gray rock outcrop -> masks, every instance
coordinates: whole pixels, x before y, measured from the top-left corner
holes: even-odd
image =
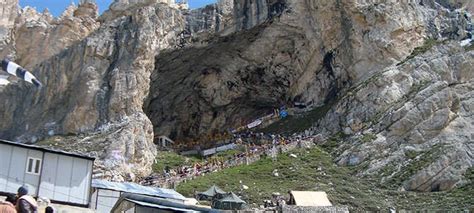
[[[34,62],[17,52],[18,60],[32,67],[36,76],[44,83],[44,87],[38,91],[21,82],[5,87],[0,94],[1,100],[7,100],[1,103],[3,120],[0,125],[0,137],[17,141],[33,142],[55,135],[77,135],[75,143],[89,144],[89,150],[94,150],[97,145],[103,148],[97,155],[96,168],[102,168],[106,171],[114,171],[113,176],[105,174],[104,178],[119,179],[144,176],[150,173],[156,152],[153,142],[153,126],[142,110],[143,101],[148,93],[150,72],[154,69],[154,57],[160,50],[173,45],[177,32],[184,28],[184,20],[177,10],[161,4],[153,4],[137,8],[130,15],[116,16],[98,26],[89,10],[93,4],[82,4],[76,9],[66,11],[57,22],[85,20],[93,26],[88,35],[49,58],[35,58]],[[63,33],[51,33],[62,29],[54,28],[46,36],[57,41],[62,39],[54,36],[64,36],[68,33],[80,33],[79,29],[85,32],[85,26],[74,30],[75,23]],[[43,22],[26,20],[24,24],[20,24],[19,37],[29,33],[21,30],[23,26],[34,23],[42,26]],[[46,22],[45,27],[40,29],[50,29]],[[38,51],[45,51],[41,48],[37,48]],[[32,15],[26,18],[37,17]],[[93,134],[97,137],[88,137]],[[31,34],[36,35],[32,30]]]
[[[473,166],[474,162],[473,153],[474,147],[472,131],[472,125],[473,115],[471,107],[474,101],[472,64],[474,64],[474,51],[467,52],[454,41],[448,44],[436,46],[426,54],[418,56],[398,66],[388,68],[372,78],[367,80],[350,92],[341,100],[315,128],[321,130],[333,133],[340,132],[350,135],[361,132],[352,143],[345,144],[346,149],[339,157],[338,163],[346,165],[358,165],[364,162],[371,162],[363,173],[365,175],[377,174],[383,177],[382,182],[392,183],[401,180],[405,190],[426,191],[448,190],[463,183],[463,175],[467,169]],[[368,135],[374,135],[373,139],[362,139]]]
[[[286,2],[282,0],[259,0],[255,1],[247,0],[219,0],[217,3],[208,5],[205,7],[192,10],[186,14],[187,25],[187,29],[190,33],[197,34],[202,34],[219,35],[223,36],[246,29],[249,29],[270,20],[274,17],[280,15],[286,7]]]
[[[377,4],[366,1],[332,1],[315,3],[311,1],[283,1],[285,6],[282,12],[271,18],[245,30],[226,36],[210,38],[207,45],[196,45],[158,55],[156,70],[152,75],[151,91],[145,109],[154,126],[156,134],[165,135],[178,139],[195,137],[213,131],[222,131],[240,126],[283,105],[290,105],[294,102],[303,102],[310,106],[324,106],[331,109],[310,131],[317,133],[324,133],[329,136],[340,132],[352,136],[354,142],[341,143],[340,152],[336,153],[340,164],[353,165],[369,164],[367,168],[361,170],[361,175],[380,175],[382,182],[409,190],[424,191],[448,190],[463,183],[463,173],[472,166],[472,139],[471,130],[472,117],[465,107],[471,105],[472,81],[472,52],[467,52],[457,43],[472,36],[471,21],[467,12],[450,3],[446,4],[432,0],[420,4],[412,2],[388,2]],[[244,14],[254,14],[251,6],[242,12],[234,8],[233,15]],[[212,20],[205,25],[210,27],[212,31],[222,30]],[[387,108],[392,109],[391,122],[383,115],[390,112]],[[427,59],[417,58],[417,54],[422,55],[427,50]],[[217,12],[201,12],[213,16]],[[361,143],[372,140],[376,136],[374,143]],[[382,70],[390,70],[381,76]],[[379,126],[366,125],[372,122]],[[196,27],[197,31],[207,27]],[[394,170],[389,175],[387,170]]]
[[[152,77],[153,81],[148,110],[157,133],[179,137],[194,136],[204,133],[209,130],[233,127],[282,105],[299,101],[318,106],[332,99],[341,91],[372,75],[376,71],[404,59],[415,47],[420,46],[429,35],[452,34],[451,28],[443,28],[444,23],[456,21],[448,18],[449,11],[443,7],[434,8],[411,4],[390,3],[378,5],[355,1],[336,1],[316,4],[311,2],[289,1],[284,4],[289,8],[267,23],[259,25],[249,30],[212,40],[208,46],[193,46],[177,51],[159,55],[157,69]],[[459,18],[461,24],[463,19]]]

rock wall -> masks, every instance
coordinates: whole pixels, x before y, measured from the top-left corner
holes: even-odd
[[[337,154],[339,164],[352,165],[368,165],[360,175],[379,174],[388,184],[391,174],[382,174],[386,165],[393,165],[399,172],[416,170],[415,174],[401,173],[391,181],[407,190],[429,191],[449,189],[463,183],[463,174],[472,164],[470,125],[472,118],[467,108],[459,106],[470,106],[471,76],[468,71],[471,63],[471,53],[453,44],[472,36],[470,18],[466,12],[441,4],[437,1],[410,2],[388,1],[381,3],[366,1],[283,1],[285,8],[280,14],[257,26],[226,36],[212,38],[206,46],[193,46],[160,54],[157,58],[156,70],[152,75],[151,92],[144,108],[154,126],[156,134],[167,135],[175,139],[190,138],[214,131],[218,132],[245,124],[283,105],[291,105],[296,101],[312,106],[326,105],[331,108],[326,117],[312,128],[313,132],[331,135],[341,132],[356,138],[342,144]],[[433,61],[425,60],[426,64],[409,59],[428,50],[434,46],[442,46],[436,56],[426,56],[434,60],[439,56],[440,64],[430,65]],[[399,115],[393,117],[391,122],[379,117],[394,103],[399,103]],[[411,161],[416,168],[406,167],[406,150],[421,156]],[[396,70],[385,73],[372,87],[371,81],[383,70]],[[421,85],[429,85],[432,89],[418,95]],[[370,140],[372,134],[377,135],[377,141],[363,145],[361,141]],[[377,130],[365,124],[372,121],[381,123]],[[444,151],[432,150],[434,146],[441,146]],[[358,87],[365,88],[361,91],[353,91]],[[413,100],[409,96],[420,95]]]
[[[329,101],[341,91],[370,76],[376,71],[405,58],[416,47],[422,45],[425,39],[433,34],[450,34],[452,28],[443,28],[443,23],[451,23],[448,10],[439,6],[435,8],[408,3],[369,4],[364,1],[334,1],[315,3],[311,1],[288,1],[283,4],[287,8],[268,22],[257,26],[249,30],[211,40],[209,45],[203,47],[197,46],[158,55],[157,69],[153,75],[152,88],[149,103],[146,108],[158,134],[170,135],[175,138],[191,137],[214,130],[220,131],[243,124],[280,106],[298,101],[307,103],[317,106]],[[459,20],[462,24],[462,17],[453,21]]]
[[[2,11],[0,11],[0,26],[9,28],[13,26],[14,22],[18,12],[18,0],[2,0],[0,3],[0,8],[2,8]]]
[[[208,5],[202,8],[195,9],[188,12],[186,16],[187,22],[187,30],[193,34],[199,34],[201,33],[214,35],[215,34],[223,36],[246,29],[249,29],[270,20],[275,16],[281,15],[286,6],[286,2],[282,0],[259,0],[255,1],[251,0],[219,0],[217,3]]]
[[[471,107],[473,103],[473,82],[472,65],[474,61],[474,51],[467,52],[454,41],[447,45],[440,45],[435,47],[427,53],[408,61],[401,65],[388,68],[372,78],[364,82],[349,93],[329,112],[327,117],[318,123],[315,129],[333,133],[341,131],[348,135],[363,132],[354,137],[351,143],[344,144],[346,150],[339,155],[338,163],[346,165],[359,165],[364,162],[370,162],[368,167],[361,173],[365,175],[378,175],[383,177],[382,182],[389,184],[401,179],[404,190],[427,191],[448,190],[463,183],[463,175],[467,169],[474,166],[472,125],[473,115]],[[368,135],[373,135],[373,139],[368,139]]]
[[[39,13],[32,8],[26,8],[21,11],[16,21],[14,41],[15,61],[28,69],[32,69],[41,62],[59,53],[70,46],[86,37],[98,28],[100,24],[96,21],[98,14],[98,9],[95,4],[87,3],[82,4],[77,7],[71,5],[58,19],[54,19],[49,12]]]
[[[113,173],[104,173],[101,177],[120,180],[125,177],[133,180],[135,176],[144,176],[149,173],[156,154],[156,149],[153,143],[153,126],[142,110],[143,101],[148,93],[150,74],[154,67],[155,55],[162,49],[172,46],[175,41],[176,33],[184,29],[184,20],[179,11],[162,4],[152,4],[136,8],[127,15],[109,16],[107,21],[103,23],[86,37],[53,56],[43,61],[33,69],[35,74],[45,86],[39,91],[22,82],[5,87],[0,94],[2,100],[0,113],[3,119],[0,125],[0,137],[16,141],[35,142],[40,139],[55,135],[76,135],[77,140],[73,142],[89,144],[91,151],[97,146],[104,148],[97,155],[96,167]],[[74,16],[82,18],[88,10],[74,10]]]
[[[2,0],[4,1],[0,1],[0,8],[3,8],[0,12],[0,53],[7,51],[3,51],[8,48],[9,43],[11,43],[12,31],[14,24],[14,22],[18,14],[18,0]],[[2,56],[6,54],[4,53],[3,53]]]
[[[17,82],[0,88],[0,117],[0,137],[16,141],[33,142],[56,135],[71,135],[71,142],[98,156],[96,168],[105,171],[96,173],[97,177],[119,180],[135,178],[149,173],[156,153],[152,143],[154,134],[167,135],[174,139],[192,137],[211,132],[221,132],[247,123],[284,105],[303,102],[312,107],[326,105],[332,109],[311,130],[329,136],[341,132],[351,135],[337,153],[339,164],[366,165],[359,175],[380,175],[384,181],[399,183],[407,190],[431,191],[449,189],[463,182],[462,174],[472,163],[469,131],[472,127],[471,105],[472,77],[469,71],[472,64],[472,51],[468,53],[456,43],[473,35],[471,18],[456,2],[436,0],[374,2],[361,0],[312,1],[308,0],[221,0],[217,4],[187,13],[170,7],[170,2],[161,0],[115,0],[108,11],[97,18],[97,8],[93,2],[85,1],[78,7],[69,7],[59,19],[52,18],[48,12],[39,13],[28,7],[17,13],[7,11],[3,15],[7,28],[0,56],[7,56],[33,71],[46,86],[39,91],[22,82]],[[205,38],[206,42],[198,45],[193,43],[181,49],[174,49],[179,36],[186,29],[197,36],[191,39]],[[416,162],[416,170],[402,164],[415,154],[420,155],[408,162]],[[370,134],[377,136],[373,143],[361,143],[367,139]],[[393,176],[382,172],[394,170]],[[13,4],[9,1],[3,5],[8,8]],[[415,54],[424,54],[425,58],[417,58]],[[11,27],[11,18],[15,15],[15,22]],[[399,171],[417,171],[408,174]]]

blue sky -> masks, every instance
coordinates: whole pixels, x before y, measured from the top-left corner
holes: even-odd
[[[77,6],[78,1],[80,0],[20,0],[20,6],[23,7],[28,6],[35,7],[38,11],[42,12],[45,8],[48,8],[53,15],[56,16],[60,15],[64,10],[71,2],[75,2]],[[197,8],[211,3],[216,2],[216,0],[188,0],[189,3],[191,8]],[[107,9],[110,4],[113,0],[96,0],[97,3],[99,7],[100,13],[101,13]]]

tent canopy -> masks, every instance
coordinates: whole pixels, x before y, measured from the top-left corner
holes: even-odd
[[[222,196],[226,194],[228,194],[217,186],[215,184],[208,189],[208,190],[204,192],[198,193],[198,196],[201,198],[211,198],[215,196]]]
[[[241,203],[246,204],[246,202],[241,199],[236,195],[232,192],[230,193],[226,196],[218,201],[220,202],[224,202]]]
[[[290,200],[289,204],[291,205],[302,206],[333,206],[327,197],[327,196],[326,192],[318,191],[290,191]]]
[[[236,195],[232,192],[231,192],[228,194],[223,198],[214,202],[213,203],[213,208],[225,210],[240,210],[245,208],[246,206],[246,202],[241,199]]]

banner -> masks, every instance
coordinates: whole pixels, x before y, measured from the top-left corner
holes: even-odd
[[[256,120],[251,123],[247,125],[247,129],[248,127],[250,129],[255,127],[261,124],[262,122],[263,121],[259,119],[257,120]]]

